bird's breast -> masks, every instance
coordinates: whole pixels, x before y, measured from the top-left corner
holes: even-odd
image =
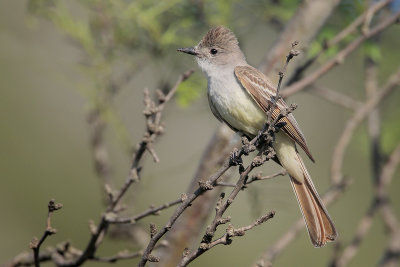
[[[208,77],[208,89],[209,103],[211,107],[221,118],[233,128],[238,130],[250,136],[255,136],[263,126],[266,120],[266,115],[259,107],[241,85],[237,81],[233,73],[230,75],[224,75],[214,78]]]

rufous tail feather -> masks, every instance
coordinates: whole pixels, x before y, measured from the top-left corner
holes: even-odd
[[[299,182],[300,179],[296,179],[290,176],[291,183],[295,193],[309,233],[310,238],[315,247],[319,247],[324,246],[327,242],[336,240],[337,234],[334,224],[331,219],[314,186],[310,176],[304,165],[299,155],[298,157],[304,176],[304,182]]]

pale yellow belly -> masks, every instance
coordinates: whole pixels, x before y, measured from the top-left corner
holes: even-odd
[[[240,131],[249,136],[253,136],[257,135],[264,125],[266,121],[266,115],[250,96],[239,87],[238,90],[230,91],[229,94],[220,94],[220,92],[209,92],[209,102],[212,109],[227,123],[233,128]]]

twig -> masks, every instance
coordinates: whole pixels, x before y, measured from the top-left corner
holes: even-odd
[[[331,265],[335,267],[343,267],[348,265],[350,261],[356,254],[363,240],[369,231],[372,224],[373,217],[379,209],[380,210],[384,221],[388,227],[390,240],[396,239],[398,232],[400,233],[399,224],[393,211],[389,203],[389,199],[387,189],[390,183],[398,164],[400,163],[400,146],[399,144],[390,156],[388,161],[383,168],[377,180],[377,184],[375,190],[375,194],[370,207],[365,215],[360,221],[357,227],[355,235],[349,245],[343,250],[342,254],[336,257]],[[383,259],[386,257],[392,257],[394,251],[400,252],[400,245],[389,245],[391,252],[385,251]],[[396,242],[392,242],[389,244],[396,244]],[[382,260],[383,263],[386,260]]]
[[[353,135],[356,128],[364,119],[369,113],[373,109],[381,102],[383,98],[393,90],[400,82],[400,68],[391,76],[386,84],[382,89],[375,93],[360,107],[348,121],[336,145],[333,153],[331,169],[331,180],[334,185],[341,181],[342,177],[342,173],[341,172],[344,158],[344,154],[347,147]]]
[[[280,62],[283,57],[287,55],[287,51],[286,48],[288,41],[297,40],[302,44],[302,47],[308,47],[337,6],[341,0],[326,0],[322,1],[318,0],[310,0],[308,1],[303,1],[298,6],[290,21],[285,26],[284,30],[279,35],[279,36],[262,61],[260,65],[259,70],[268,76],[275,72],[276,68],[280,68]],[[297,60],[290,66],[293,68],[300,64],[301,60]]]
[[[130,172],[125,183],[117,193],[111,200],[107,209],[107,213],[103,215],[97,227],[97,231],[92,236],[86,248],[80,257],[75,261],[73,265],[78,266],[80,265],[88,259],[93,257],[96,250],[102,239],[109,224],[107,220],[107,214],[112,213],[116,208],[122,197],[126,192],[132,183],[138,180],[140,171],[139,164],[147,148],[148,150],[148,144],[152,144],[157,136],[158,136],[162,133],[161,120],[161,114],[166,104],[172,97],[176,91],[180,83],[186,80],[193,72],[193,70],[189,70],[181,75],[178,79],[175,85],[166,96],[162,95],[158,95],[158,105],[156,106],[150,99],[145,89],[145,111],[144,111],[147,121],[147,129],[142,141],[139,145],[139,149],[137,150],[133,159]]]
[[[371,228],[373,221],[373,219],[379,207],[378,202],[372,201],[371,205],[364,216],[361,218],[355,231],[355,235],[347,247],[345,247],[342,253],[337,255],[331,265],[333,267],[340,267],[347,266],[350,261],[356,254],[362,242],[368,233]]]
[[[274,174],[266,176],[262,176],[261,172],[253,176],[245,182],[244,188],[249,184],[250,184],[256,181],[267,180],[274,178],[278,176],[285,176],[287,173],[288,172],[284,169],[282,169],[282,170]],[[227,182],[217,181],[217,186],[234,187],[236,186],[236,184]]]
[[[182,260],[177,266],[181,267],[186,266],[205,252],[217,245],[223,244],[224,245],[228,245],[232,243],[232,238],[239,236],[245,236],[246,231],[250,230],[274,217],[275,213],[276,212],[272,211],[262,216],[251,224],[237,229],[234,228],[233,225],[229,225],[227,229],[225,234],[219,238],[209,243],[202,243],[201,248],[189,255],[187,250]]]
[[[389,240],[386,248],[380,261],[379,266],[382,267],[397,266],[400,259],[400,227],[399,222],[395,214],[388,201],[385,201],[382,205],[381,211],[384,222],[387,227],[388,231]],[[381,179],[382,187],[378,189],[377,194],[378,196],[383,197],[387,194],[387,186],[390,182],[395,172],[397,167],[400,163],[400,145],[398,145],[389,158],[386,164],[382,169]]]
[[[233,202],[237,195],[244,187],[248,178],[249,173],[255,168],[262,165],[266,161],[274,157],[275,155],[275,151],[273,151],[272,144],[273,140],[272,135],[278,130],[274,128],[277,122],[276,118],[273,122],[271,116],[268,116],[266,125],[259,136],[258,134],[250,143],[246,138],[242,138],[243,145],[241,150],[246,155],[255,150],[257,148],[252,144],[257,144],[258,154],[249,165],[245,168],[242,166],[241,153],[233,153],[240,156],[230,161],[239,165],[240,178],[231,192],[225,202],[223,202],[224,194],[221,194],[220,200],[218,201],[216,209],[216,214],[211,224],[207,228],[206,232],[198,249],[191,254],[186,253],[182,259],[178,266],[187,266],[192,261],[216,245],[221,244],[230,244],[229,237],[229,232],[224,238],[224,236],[219,239],[212,241],[213,238],[219,225],[224,224],[230,221],[230,217],[222,218],[225,212]],[[269,109],[268,113],[272,113],[273,109]]]
[[[298,51],[293,49],[298,45],[299,42],[298,41],[294,41],[292,44],[292,48],[286,58],[286,61],[282,71],[279,72],[279,78],[278,85],[276,91],[275,102],[278,99],[282,82],[284,76],[286,72],[287,67],[291,59],[293,59],[293,57],[297,56],[301,53]],[[273,100],[274,102],[274,99]]]
[[[92,235],[84,251],[74,249],[74,257],[71,259],[64,258],[63,253],[58,253],[58,250],[52,250],[51,256],[53,261],[59,266],[69,267],[82,265],[86,260],[103,259],[113,260],[113,258],[103,258],[95,257],[94,255],[103,238],[110,223],[109,220],[114,217],[117,212],[121,210],[118,204],[132,183],[139,179],[139,175],[140,169],[139,164],[146,150],[148,150],[154,156],[152,145],[157,137],[162,133],[161,118],[161,114],[167,102],[172,98],[180,83],[187,79],[194,71],[190,70],[181,75],[178,79],[174,87],[166,95],[158,93],[157,105],[145,94],[145,102],[146,106],[145,113],[147,125],[147,129],[143,139],[139,146],[132,161],[132,167],[129,175],[125,183],[116,194],[113,193],[111,187],[108,185],[105,186],[110,201],[105,214],[103,214],[98,225],[92,225]],[[34,260],[37,267],[41,260],[48,260],[48,253],[39,254],[39,249],[45,238],[52,233],[50,225],[50,219],[51,213],[49,213],[48,222],[48,228],[40,241],[33,241],[31,244],[35,254]],[[136,220],[155,213],[168,207],[169,204],[150,210],[136,216]],[[11,262],[12,266],[17,266],[23,264],[28,264],[30,260],[20,255],[18,259],[16,258]],[[178,203],[172,202],[169,205],[174,205]]]
[[[400,146],[399,144],[392,153],[389,158],[386,164],[382,169],[382,172],[380,178],[380,186],[376,190],[376,195],[379,200],[382,204],[381,210],[384,223],[386,227],[390,234],[396,233],[395,232],[400,230],[400,225],[393,211],[390,206],[387,195],[387,188],[390,183],[396,169],[400,161]]]
[[[189,195],[187,199],[181,203],[181,204],[174,213],[165,225],[165,226],[160,229],[151,239],[147,247],[144,252],[141,260],[138,266],[144,266],[147,261],[151,261],[156,259],[151,254],[156,244],[170,229],[177,219],[191,204],[197,197],[204,193],[207,189],[203,187],[199,187],[193,194]],[[208,179],[206,183],[210,185],[210,186],[214,186],[218,178],[222,176],[231,166],[228,160],[221,168]]]
[[[373,183],[376,184],[378,183],[381,170],[381,167],[383,158],[381,153],[380,140],[380,119],[379,108],[377,107],[372,109],[368,117],[368,132],[370,140],[371,148],[371,162],[373,177]],[[365,59],[365,90],[367,99],[371,97],[375,93],[378,91],[378,66],[368,55]]]
[[[135,252],[131,253],[128,251],[122,251],[113,256],[105,257],[93,257],[92,261],[103,262],[114,263],[120,260],[123,260],[136,258],[141,256],[142,254],[142,252]]]
[[[139,163],[145,151],[148,150],[153,157],[154,161],[158,162],[158,157],[155,156],[155,152],[152,147],[152,145],[156,137],[160,135],[163,131],[163,127],[160,125],[161,121],[161,115],[166,103],[170,100],[175,93],[179,85],[184,81],[189,78],[194,71],[190,70],[181,75],[178,79],[173,88],[165,95],[160,91],[158,91],[158,106],[149,98],[148,90],[145,90],[145,109],[144,113],[146,117],[146,123],[147,129],[145,133],[142,141],[138,146],[138,148],[133,158],[130,171],[127,179],[124,185],[114,198],[108,210],[112,210],[117,205],[121,198],[125,193],[132,183],[138,181],[140,172]]]
[[[366,34],[357,38],[336,54],[336,56],[308,75],[304,78],[294,83],[286,88],[281,94],[283,98],[287,98],[287,97],[304,89],[330,70],[335,66],[343,62],[345,58],[357,48],[366,40],[372,37],[381,32],[391,25],[397,22],[400,16],[400,12],[397,13],[389,17],[373,28]]]
[[[49,201],[48,206],[48,214],[46,224],[46,229],[39,241],[36,237],[31,241],[30,246],[30,248],[33,250],[35,267],[39,267],[40,265],[40,259],[39,255],[40,247],[48,236],[52,235],[56,233],[56,229],[52,228],[51,223],[51,217],[53,213],[54,212],[62,208],[62,204],[58,203],[56,204],[54,199],[53,199]]]
[[[246,180],[246,185],[247,185],[255,181],[267,180],[280,176],[285,176],[287,173],[288,172],[284,169],[282,169],[282,170],[274,174],[265,176],[262,176],[261,173],[254,175],[247,181]]]
[[[39,260],[39,262],[54,261],[58,257],[54,255],[65,255],[68,251],[70,248],[70,244],[67,242],[63,242],[65,243],[58,244],[55,248],[51,247],[47,248],[43,252],[43,250],[40,251],[38,256]],[[29,252],[24,252],[19,254],[13,259],[9,262],[3,265],[3,267],[9,267],[30,266],[34,264],[35,264],[35,259],[33,254]],[[56,265],[59,265],[57,260],[55,261]]]
[[[375,196],[372,198],[370,206],[365,215],[360,219],[353,238],[349,244],[345,247],[341,253],[337,252],[332,261],[331,266],[346,266],[357,253],[361,245],[371,228],[373,221],[373,219],[377,212],[383,202],[379,200],[379,198],[375,192]],[[379,145],[379,116],[376,108],[373,108],[369,114],[368,119],[368,125],[371,147],[371,163],[373,175],[373,185],[378,188],[382,186],[382,183],[380,177],[380,163],[381,159]],[[365,90],[367,99],[374,95],[373,94],[377,92],[377,68],[374,62],[368,58],[365,59]]]
[[[310,92],[311,92],[320,97],[325,99],[332,103],[346,108],[351,110],[355,110],[359,108],[362,104],[362,103],[354,99],[349,96],[327,88],[313,84],[311,88],[310,87]]]
[[[272,263],[274,260],[295,238],[305,226],[304,219],[300,217],[288,230],[285,234],[284,234],[271,246],[265,251],[260,260],[258,260],[256,264],[255,262],[254,266],[260,266],[259,262],[265,262]],[[328,190],[322,197],[323,203],[328,206],[338,199],[343,192],[350,184],[350,180],[344,179],[338,184],[330,186]]]
[[[301,76],[304,72],[307,69],[326,51],[330,48],[338,44],[347,37],[347,36],[356,31],[357,28],[364,23],[364,27],[365,25],[366,17],[372,17],[377,12],[384,7],[389,4],[392,0],[384,0],[382,1],[378,1],[370,7],[358,17],[349,25],[340,32],[332,39],[325,42],[324,43],[321,50],[313,57],[309,59],[295,70],[295,72],[292,77],[288,83],[289,85],[300,79]],[[364,29],[362,34],[367,35],[368,31]]]
[[[161,211],[168,208],[176,205],[182,203],[182,201],[187,197],[184,193],[181,198],[177,200],[167,203],[164,204],[157,207],[151,207],[147,210],[137,215],[127,218],[122,218],[114,217],[116,218],[111,217],[107,219],[108,223],[113,224],[124,224],[128,223],[133,224],[137,222],[139,220],[150,215],[159,215]]]
[[[265,160],[257,156],[249,166],[241,173],[240,178],[226,201],[222,204],[224,194],[222,194],[219,203],[216,208],[216,214],[212,223],[208,226],[205,234],[199,248],[194,252],[192,254],[182,258],[182,260],[178,266],[187,266],[190,262],[204,253],[214,246],[218,244],[222,244],[223,238],[217,239],[216,241],[212,241],[218,226],[226,223],[230,221],[230,217],[226,218],[222,217],[225,212],[232,203],[244,185],[249,173],[256,167],[261,165]],[[228,244],[229,234],[225,237],[226,244]]]
[[[216,185],[217,181],[230,167],[241,164],[241,155],[247,154],[256,149],[255,144],[259,139],[263,135],[258,135],[249,142],[244,141],[242,146],[239,150],[235,150],[221,168],[215,173],[207,180],[199,184],[200,185],[194,193],[188,196],[177,209],[163,228],[160,229],[151,239],[147,247],[144,252],[141,260],[138,266],[144,266],[147,261],[155,261],[159,260],[154,256],[150,254],[159,240],[170,230],[172,226],[178,218],[191,204],[194,200],[208,190],[211,190]],[[270,132],[275,127],[274,124],[270,124],[266,132]],[[247,173],[251,171],[253,167],[250,167],[245,170]]]
[[[92,155],[97,176],[102,179],[102,184],[111,182],[111,169],[110,165],[108,152],[106,146],[104,142],[104,135],[107,124],[101,114],[101,108],[99,103],[97,106],[88,111],[86,118],[88,124],[90,128],[90,142],[92,151]]]
[[[165,237],[165,240],[170,244],[157,251],[157,255],[163,260],[157,264],[161,267],[176,266],[181,259],[183,250],[188,247],[193,247],[193,244],[198,241],[197,239],[201,231],[205,228],[204,226],[209,216],[209,211],[213,208],[222,189],[221,186],[202,195],[193,203],[191,207],[184,212]],[[234,148],[237,147],[237,138],[233,138],[234,132],[225,125],[221,124],[216,130],[212,138],[207,145],[196,170],[188,187],[185,192],[189,194],[196,190],[201,180],[205,177],[209,177],[215,170],[221,166]],[[219,180],[231,178],[230,177],[233,172],[232,167]]]

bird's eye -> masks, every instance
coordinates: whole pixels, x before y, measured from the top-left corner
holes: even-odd
[[[217,54],[218,50],[217,52],[217,49],[214,48],[210,50],[210,53],[214,55]]]

